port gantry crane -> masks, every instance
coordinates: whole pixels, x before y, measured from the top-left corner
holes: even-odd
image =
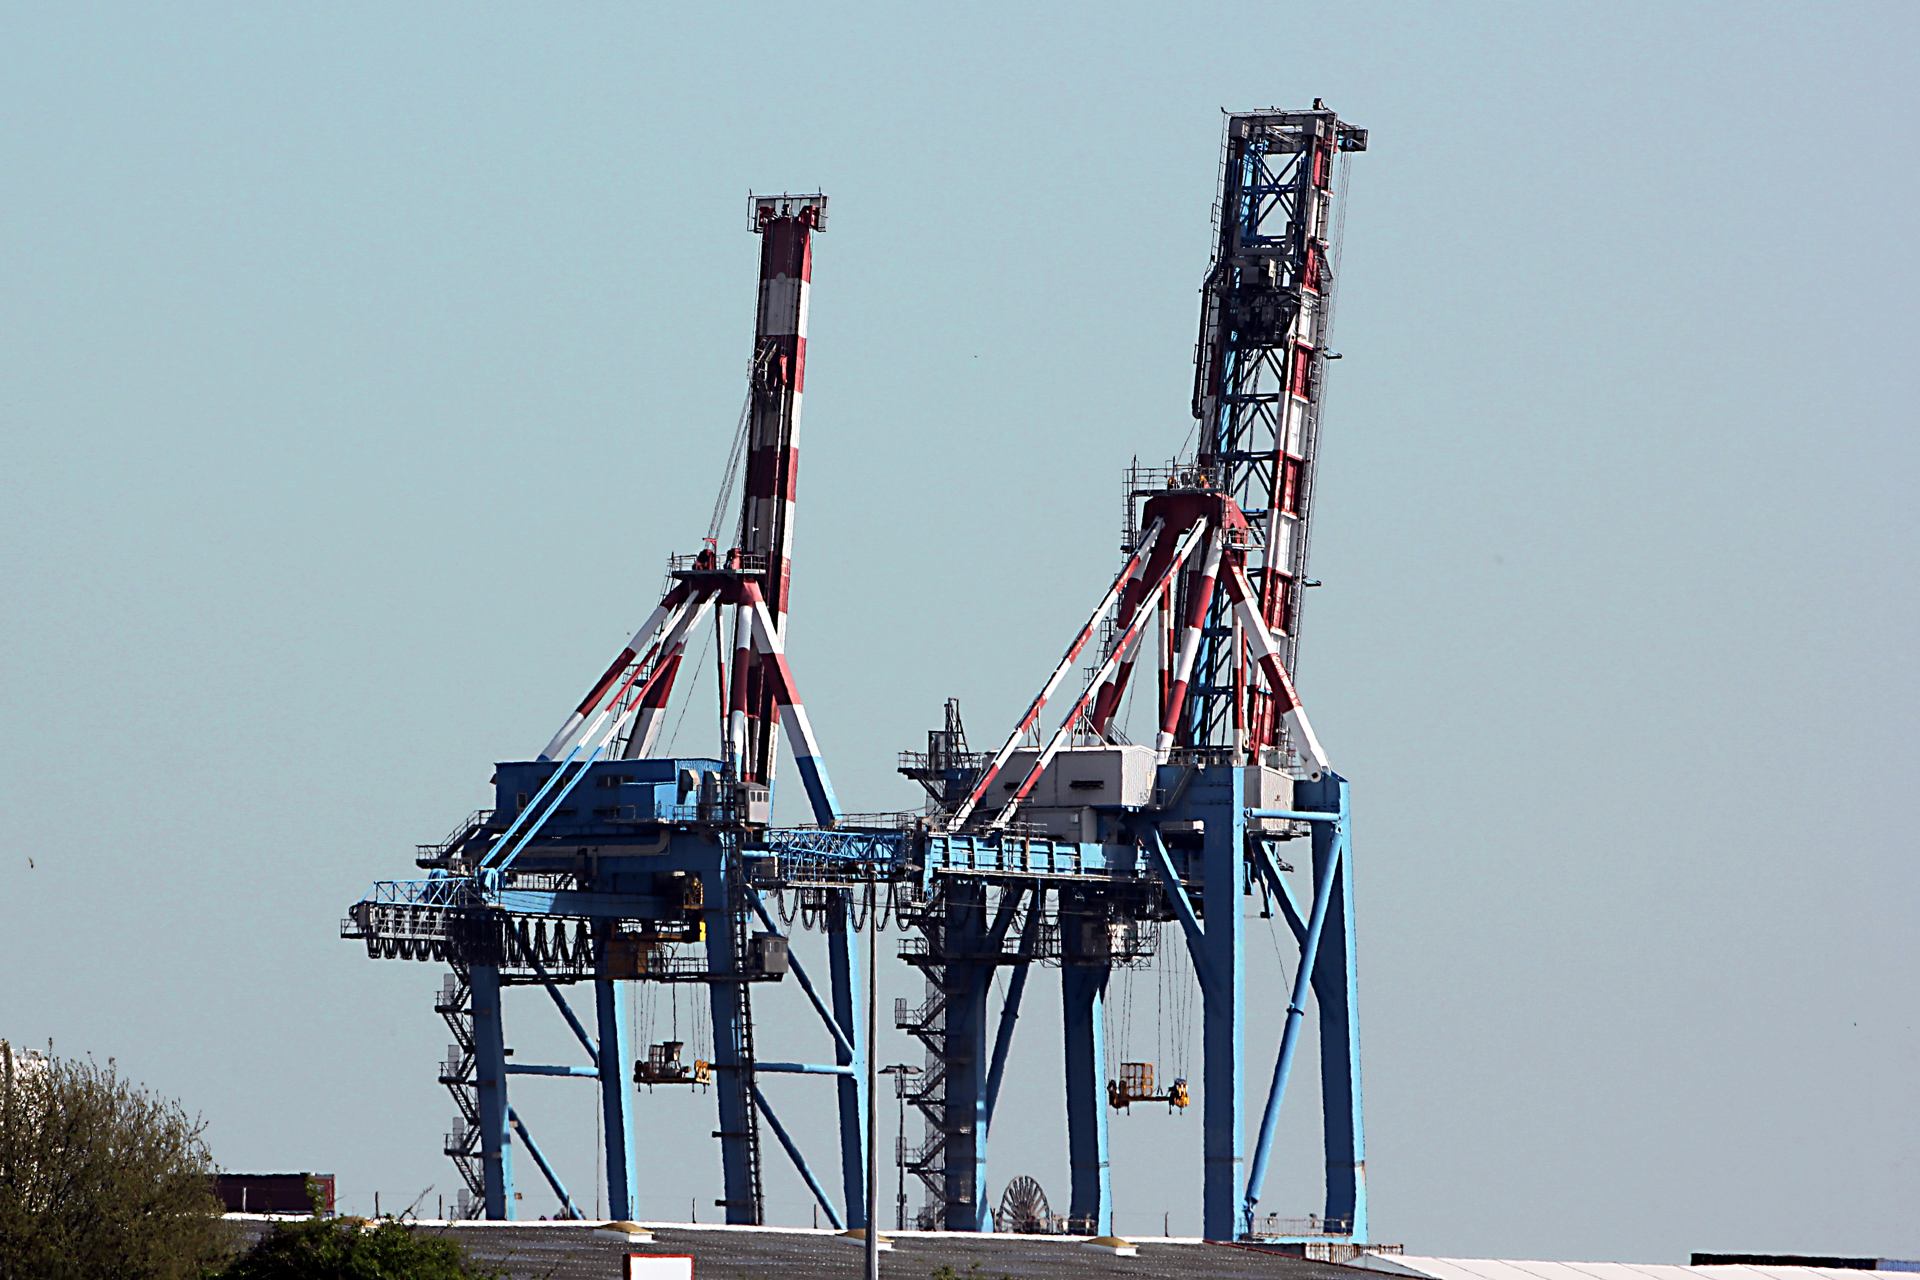
[[[914,1099],[927,1119],[927,1140],[911,1166],[930,1190],[930,1217],[946,1228],[988,1230],[987,1141],[1029,967],[1038,960],[1062,968],[1071,1229],[1099,1235],[1111,1230],[1103,999],[1112,969],[1144,958],[1164,921],[1179,921],[1202,995],[1203,1227],[1208,1238],[1367,1238],[1347,782],[1332,770],[1293,685],[1337,252],[1336,182],[1341,156],[1366,149],[1367,135],[1316,101],[1310,110],[1231,114],[1226,123],[1214,253],[1203,287],[1193,403],[1199,446],[1189,461],[1129,472],[1124,565],[1012,732],[992,754],[969,753],[956,714],[902,765],[934,802],[914,857],[925,891],[904,956],[927,970],[927,1001],[896,1019],[928,1046],[928,1065]],[[1326,1177],[1325,1213],[1295,1227],[1257,1210],[1308,1003],[1317,1007]],[[1301,949],[1290,999],[1250,1004],[1244,981],[1242,897],[1251,893],[1285,918]],[[1249,1163],[1244,1131],[1243,1042],[1250,1016],[1281,1021],[1280,1047]],[[1118,717],[1149,633],[1158,639],[1151,745],[1126,741]],[[1043,738],[1044,710],[1084,654],[1091,669],[1079,697]],[[1310,848],[1305,894],[1294,888],[1283,851],[1296,839]],[[1011,969],[997,1020],[989,1035],[988,989],[997,967]],[[1129,1101],[1126,1072],[1110,1086],[1119,1106]]]
[[[634,1216],[632,1082],[649,1084],[711,1080],[717,1093],[727,1221],[756,1224],[764,1218],[759,1121],[764,1120],[836,1225],[864,1225],[863,1042],[851,932],[852,892],[875,865],[857,831],[836,834],[840,809],[784,652],[813,238],[826,225],[824,195],[755,197],[752,225],[761,238],[759,293],[748,402],[735,458],[744,453],[744,484],[735,546],[719,552],[717,520],[700,552],[671,558],[665,596],[535,759],[496,765],[495,805],[419,856],[428,878],[382,882],[351,910],[341,930],[377,955],[448,962],[452,970],[439,1007],[456,1036],[442,1075],[460,1108],[446,1145],[486,1218],[513,1215],[515,1137],[569,1214],[579,1210],[508,1095],[514,1075],[577,1076],[597,1081],[603,1109],[607,1200],[616,1219]],[[804,854],[817,846],[842,854],[853,870],[816,889],[829,951],[829,992],[825,999],[796,959],[745,866],[774,846]],[[712,621],[732,653],[717,672],[722,750],[719,758],[658,757],[662,726],[690,637]],[[707,988],[715,1060],[683,1065],[672,1043],[635,1062],[620,984],[626,982],[699,983]],[[780,1073],[829,1076],[837,1086],[844,1214],[811,1170],[760,1086],[759,1077]],[[790,975],[819,1013],[836,1049],[831,1064],[762,1060],[755,1051],[752,991]],[[549,994],[588,1058],[584,1066],[509,1062],[501,995],[512,986],[540,986]],[[769,830],[777,727],[784,728],[817,826],[783,833]],[[591,1033],[562,989],[590,983],[596,1014]]]
[[[756,199],[762,273],[738,545],[672,561],[673,588],[537,760],[498,765],[495,806],[422,855],[428,879],[381,882],[342,927],[376,955],[445,960],[454,970],[441,1006],[457,1036],[444,1076],[462,1107],[449,1147],[491,1218],[511,1214],[513,1134],[569,1209],[573,1203],[506,1097],[512,1074],[585,1075],[601,1085],[609,1199],[617,1216],[633,1213],[628,1033],[616,991],[620,981],[698,982],[709,988],[727,1220],[761,1221],[759,1123],[763,1117],[834,1224],[865,1225],[864,1044],[856,997],[856,898],[885,899],[909,927],[899,954],[926,977],[925,1000],[896,1002],[896,1024],[924,1043],[928,1062],[908,1095],[926,1120],[926,1139],[907,1161],[928,1191],[925,1226],[991,1231],[987,1145],[1029,971],[1035,963],[1061,968],[1070,1200],[1066,1228],[1095,1236],[1112,1230],[1105,1082],[1124,1104],[1136,1075],[1109,1082],[1102,1005],[1112,971],[1152,955],[1163,923],[1178,922],[1202,1000],[1203,1230],[1208,1237],[1367,1242],[1348,783],[1332,770],[1294,686],[1335,273],[1341,157],[1366,148],[1366,134],[1317,102],[1309,110],[1238,113],[1227,117],[1214,253],[1204,284],[1193,403],[1199,446],[1188,460],[1129,471],[1122,567],[1015,728],[993,753],[970,752],[956,709],[900,767],[928,791],[928,808],[905,823],[844,822],[783,654],[811,234],[824,224],[823,197]],[[1326,1178],[1325,1212],[1296,1228],[1257,1209],[1308,1005],[1316,1009]],[[731,612],[733,663],[721,684],[722,758],[655,758],[662,716],[689,634],[717,609]],[[837,1087],[843,1214],[782,1126],[756,1078],[781,1071],[832,1076]],[[754,1052],[751,990],[790,975],[819,1013],[836,1048],[832,1063],[768,1062]],[[509,1064],[499,1011],[502,987],[539,984],[554,998],[593,1066]],[[1287,1003],[1245,992],[1243,900],[1284,918],[1300,949]],[[830,992],[824,999],[791,953],[764,899],[794,890],[810,897],[827,940]],[[1243,1037],[1254,1020],[1280,1023],[1279,1049],[1251,1154],[1244,1134]],[[808,828],[771,825],[775,725],[784,727],[817,822]],[[1157,651],[1151,744],[1128,741],[1123,708],[1149,633]],[[1084,660],[1085,687],[1050,731],[1042,717],[1068,676]],[[570,1009],[561,987],[593,983],[598,1039]],[[988,999],[999,968],[1009,975],[996,1016]],[[1283,855],[1298,842],[1309,851],[1300,872]]]

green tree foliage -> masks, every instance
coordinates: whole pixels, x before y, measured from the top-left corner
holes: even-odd
[[[218,1274],[218,1280],[491,1280],[498,1274],[474,1265],[457,1242],[441,1236],[413,1230],[390,1218],[371,1225],[361,1219],[345,1217],[333,1219],[311,1219],[276,1225],[271,1233]]]
[[[232,1251],[212,1191],[213,1166],[203,1139],[203,1124],[178,1106],[120,1078],[114,1064],[18,1053],[0,1042],[0,1280],[85,1280],[105,1276],[158,1280],[192,1280]]]

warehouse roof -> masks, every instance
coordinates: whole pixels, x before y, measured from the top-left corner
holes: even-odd
[[[1697,1265],[1489,1260],[1404,1255],[1392,1257],[1369,1256],[1357,1264],[1372,1270],[1432,1280],[1862,1280],[1862,1269],[1857,1266],[1839,1267],[1795,1265]]]
[[[594,1223],[422,1223],[415,1229],[447,1235],[463,1244],[475,1259],[503,1270],[517,1280],[618,1280],[628,1253],[693,1255],[696,1280],[776,1276],[784,1280],[840,1279],[857,1273],[861,1244],[824,1230],[649,1223],[653,1243],[630,1245],[597,1231]],[[1174,1280],[1368,1280],[1362,1272],[1251,1247],[1186,1240],[1136,1239],[1137,1256],[1120,1257],[1088,1247],[1080,1238],[997,1234],[888,1232],[894,1247],[881,1255],[883,1280],[924,1280],[944,1264],[965,1277],[977,1264],[980,1280],[1064,1277],[1167,1277]],[[249,1239],[266,1233],[270,1224],[257,1218],[238,1224]]]

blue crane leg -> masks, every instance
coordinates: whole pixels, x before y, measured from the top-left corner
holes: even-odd
[[[1024,990],[1031,965],[1026,962],[1014,966],[1004,995],[992,1052],[987,1080],[986,1117],[990,1133],[1009,1055],[1012,1036],[1019,1016]]]
[[[594,980],[598,1037],[598,1069],[603,1117],[608,1214],[614,1220],[631,1220],[637,1213],[633,1191],[634,1141],[631,1087],[627,1080],[628,1065],[633,1059],[630,1028],[625,1005],[620,1001],[618,982],[602,975]],[[612,924],[598,925],[600,966],[604,975]]]
[[[776,1112],[757,1085],[752,1091],[753,1102],[780,1144],[804,1182],[836,1231],[848,1229],[847,1223],[829,1197]]]
[[[1212,1240],[1231,1240],[1241,1234],[1242,1170],[1243,1160],[1241,1071],[1244,1010],[1244,943],[1240,906],[1245,852],[1244,779],[1239,769],[1208,770],[1203,809],[1205,827],[1203,849],[1205,966],[1197,966],[1203,1001],[1203,1235]]]
[[[498,967],[474,964],[469,973],[474,1031],[478,1121],[481,1133],[484,1214],[490,1221],[511,1219],[515,1196],[500,985]]]
[[[945,942],[950,958],[946,966],[946,978],[951,994],[945,1013],[947,1065],[945,1113],[949,1134],[945,1150],[946,1230],[991,1231],[991,1220],[986,1203],[987,1125],[987,997],[993,968],[977,959],[986,944],[986,885],[978,881],[962,881],[949,888]]]
[[[748,1076],[747,1030],[743,1022],[740,982],[723,980],[709,983],[709,1001],[715,1061],[717,1112],[723,1171],[723,1204],[726,1221],[731,1224],[752,1224],[757,1219],[751,1149],[750,1080]],[[736,975],[736,934],[743,924],[729,907],[730,897],[725,866],[702,872],[705,909],[707,971],[717,975]]]
[[[1280,1043],[1267,1100],[1262,1112],[1245,1199],[1248,1229],[1259,1200],[1304,1021],[1307,1001],[1332,900],[1333,879],[1338,870],[1339,836],[1337,825],[1316,823],[1312,843],[1314,891],[1312,905],[1301,943],[1301,951],[1284,1016]]]
[[[561,1204],[563,1217],[579,1220],[585,1216],[573,1202],[566,1188],[534,1139],[530,1131],[514,1109],[509,1107],[508,1114],[510,1124],[527,1152]]]
[[[836,1080],[837,1103],[845,1217],[850,1228],[866,1227],[866,1177],[867,1163],[865,1117],[866,1099],[864,1055],[872,1049],[864,1044],[864,1022],[861,1015],[859,961],[856,934],[850,926],[850,892],[833,893],[827,919],[833,1019],[846,1043],[836,1042],[836,1063],[853,1069]]]
[[[1069,1211],[1073,1231],[1096,1235],[1111,1234],[1111,1192],[1108,1150],[1108,1112],[1102,1095],[1106,1072],[1103,1015],[1104,994],[1110,970],[1102,963],[1069,963],[1062,966],[1066,1086],[1066,1109],[1071,1176]]]
[[[1319,1016],[1322,1103],[1326,1164],[1325,1218],[1331,1222],[1350,1221],[1353,1240],[1364,1243],[1368,1240],[1362,1082],[1361,1078],[1349,783],[1331,774],[1317,783],[1299,788],[1301,799],[1317,809],[1338,810],[1342,820],[1325,848],[1324,826],[1317,824],[1313,843],[1316,873],[1330,855],[1337,857],[1323,935],[1313,971],[1313,989]]]

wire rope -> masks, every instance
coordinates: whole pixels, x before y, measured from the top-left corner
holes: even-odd
[[[680,713],[669,736],[667,746],[667,755],[671,757],[692,701],[691,697],[683,698]],[[713,636],[703,630],[700,650],[690,670],[698,671],[703,664]]]
[[[731,501],[740,471],[740,466],[749,438],[752,401],[751,388],[743,401],[720,487],[710,519],[707,541],[717,544],[720,527]],[[761,362],[757,352],[749,370],[749,387],[753,383]]]

